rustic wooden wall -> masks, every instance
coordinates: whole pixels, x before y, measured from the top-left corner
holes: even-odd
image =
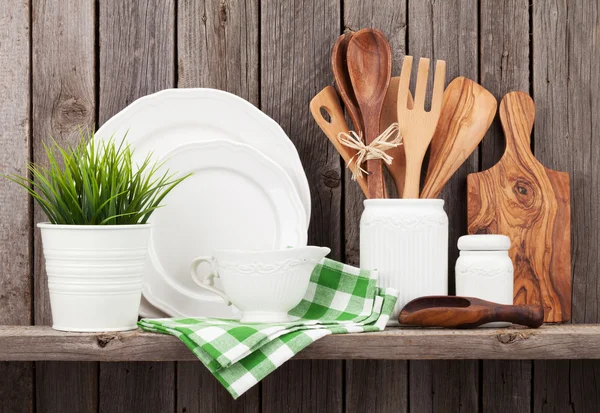
[[[99,125],[139,96],[170,87],[213,87],[231,91],[249,100],[281,124],[298,148],[310,182],[313,206],[309,242],[332,247],[332,257],[358,263],[358,223],[363,198],[335,152],[310,118],[307,105],[311,97],[332,81],[329,64],[330,47],[342,30],[373,26],[385,31],[394,49],[394,75],[404,54],[447,59],[449,79],[461,74],[477,80],[499,98],[511,89],[531,92],[538,106],[533,145],[536,156],[549,167],[572,173],[573,323],[600,323],[599,253],[600,145],[596,144],[600,122],[600,24],[598,0],[303,0],[1,0],[0,5],[0,172],[24,173],[26,160],[43,161],[41,143],[51,136],[62,142],[77,140],[79,125]],[[225,411],[257,412],[509,412],[524,413],[555,412],[592,413],[600,411],[600,361],[291,361],[235,402],[199,363],[0,363],[0,412],[176,412],[181,413]],[[43,217],[24,194],[0,179],[0,324],[49,324],[51,320],[39,235],[33,224]],[[454,267],[456,239],[466,232],[465,174],[492,166],[503,152],[503,136],[496,122],[478,150],[458,172],[442,194],[451,219],[449,267]]]

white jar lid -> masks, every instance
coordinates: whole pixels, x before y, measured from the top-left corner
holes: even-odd
[[[491,251],[510,250],[510,238],[504,235],[486,234],[478,234],[476,235],[469,235],[461,236],[458,240],[458,248],[462,251]]]

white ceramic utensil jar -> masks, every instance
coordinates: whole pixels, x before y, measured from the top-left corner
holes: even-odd
[[[366,269],[377,269],[379,273],[379,287],[393,287],[399,291],[399,297],[394,311],[388,325],[398,325],[398,315],[403,306],[413,299],[424,295],[448,295],[447,269],[448,239],[448,218],[443,208],[444,201],[437,199],[372,199],[363,201],[365,208],[360,221],[360,267]]]
[[[460,254],[455,266],[456,288],[456,295],[461,296],[474,297],[493,302],[511,305],[513,304],[513,288],[514,282],[513,265],[508,253],[510,246],[510,239],[503,235],[494,235],[482,234],[480,235],[470,235],[459,237],[458,244]]]

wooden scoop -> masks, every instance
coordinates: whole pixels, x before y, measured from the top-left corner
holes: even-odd
[[[365,135],[365,141],[368,146],[379,136],[380,131],[379,126],[383,102],[387,92],[391,76],[391,69],[392,63],[390,46],[383,33],[374,29],[364,29],[355,33],[348,44],[347,55],[348,70],[353,88],[362,116]],[[367,160],[368,179],[367,177],[370,198],[384,198],[384,186],[382,164],[380,159]]]
[[[354,130],[359,136],[362,136],[364,128],[363,129],[362,117],[350,79],[348,71],[347,60],[347,52],[348,44],[354,32],[347,32],[338,37],[332,49],[331,61],[332,69],[337,89],[352,122]]]
[[[399,324],[428,327],[469,328],[477,327],[490,322],[507,322],[537,328],[543,324],[544,316],[544,311],[541,305],[504,305],[469,297],[439,296],[429,296],[415,299],[409,302],[402,310],[399,316]]]
[[[358,166],[355,162],[349,163],[350,159],[356,154],[356,150],[341,144],[338,139],[338,134],[341,132],[349,133],[349,129],[347,124],[335,89],[331,86],[327,86],[312,99],[310,103],[310,110],[313,117],[321,129],[333,144],[351,170],[355,175],[360,186],[364,194],[368,197],[367,177],[363,174],[359,177],[357,173]],[[329,116],[330,120],[324,119],[321,109],[325,110]]]
[[[451,82],[444,92],[440,118],[430,145],[430,157],[424,187],[421,193],[421,198],[436,198],[450,178],[473,152],[483,138],[495,116],[497,105],[497,101],[491,93],[475,82],[464,77],[458,77]]]

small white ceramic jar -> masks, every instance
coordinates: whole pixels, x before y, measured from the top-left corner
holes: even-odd
[[[448,294],[447,263],[448,251],[448,218],[443,208],[444,201],[439,199],[373,199],[364,201],[365,210],[362,215],[360,225],[360,266],[365,269],[377,269],[379,274],[378,287],[393,287],[399,291],[399,298],[388,325],[398,325],[398,316],[401,309],[411,300],[420,296]]]
[[[483,235],[470,235],[459,237],[458,244],[460,254],[455,266],[456,288],[456,296],[474,297],[497,303],[513,305],[513,289],[514,282],[513,265],[508,253],[510,246],[510,240],[507,236],[482,234]]]

